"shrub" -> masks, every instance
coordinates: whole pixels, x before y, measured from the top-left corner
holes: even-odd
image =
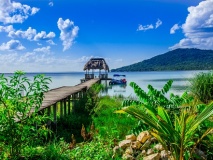
[[[21,150],[27,145],[38,142],[42,136],[46,136],[48,132],[47,128],[43,125],[47,118],[48,117],[40,116],[38,114],[38,110],[42,104],[43,96],[43,92],[47,91],[50,78],[45,78],[44,75],[38,75],[34,77],[34,81],[32,82],[27,78],[23,72],[17,71],[12,77],[7,78],[2,74],[0,77],[0,140],[1,146],[5,146],[0,151],[2,157],[9,157],[15,159],[20,156]],[[25,92],[25,96],[21,95]],[[31,112],[33,108],[34,112]]]

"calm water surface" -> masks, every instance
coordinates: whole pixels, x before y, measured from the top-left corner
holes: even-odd
[[[190,83],[189,80],[191,78],[197,73],[202,72],[206,72],[204,71],[154,71],[152,72],[121,72],[123,73],[115,72],[111,72],[109,73],[109,77],[113,77],[113,74],[124,74],[126,75],[127,85],[125,86],[121,85],[109,86],[109,81],[102,81],[102,84],[106,85],[106,89],[104,90],[102,94],[105,95],[119,95],[121,94],[127,97],[129,96],[133,96],[135,95],[133,90],[129,85],[130,82],[136,82],[143,90],[147,91],[147,85],[150,84],[157,89],[161,89],[166,82],[171,79],[174,81],[173,84],[171,91],[172,92],[179,95],[185,91],[188,87]],[[50,89],[59,87],[64,86],[74,86],[80,83],[80,78],[81,80],[84,76],[84,72],[70,72],[66,73],[44,73],[47,77],[51,77],[52,81],[49,85]],[[30,79],[34,79],[32,78],[38,73],[27,73],[27,75]],[[13,74],[4,74],[7,76],[11,76]]]

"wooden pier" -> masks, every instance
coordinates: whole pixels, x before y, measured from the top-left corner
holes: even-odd
[[[99,83],[101,79],[97,78],[96,78],[84,82],[75,86],[63,86],[58,88],[52,89],[47,92],[44,93],[44,98],[41,106],[38,111],[43,114],[43,113],[47,113],[48,116],[53,115],[53,122],[57,123],[57,112],[59,112],[58,109],[58,103],[60,103],[60,117],[70,114],[72,110],[71,105],[73,108],[75,104],[74,103],[76,99],[78,99],[82,98],[85,93],[93,84],[98,83]],[[34,109],[32,108],[29,114],[30,116],[34,111]],[[19,122],[19,120],[16,121]]]

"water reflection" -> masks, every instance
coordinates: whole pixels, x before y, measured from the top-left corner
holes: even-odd
[[[102,80],[101,82],[103,86],[104,84],[104,88],[101,92],[101,95],[115,95],[124,94],[122,93],[126,92],[126,90],[127,84],[117,84],[111,85],[110,86],[109,81],[106,80]]]

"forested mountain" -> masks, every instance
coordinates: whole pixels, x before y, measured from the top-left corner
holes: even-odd
[[[116,72],[121,71],[119,72],[128,71],[161,71],[182,70],[212,70],[213,68],[213,50],[190,49],[189,49],[176,49],[166,53],[156,56],[150,59],[127,66],[111,70],[112,72]]]

